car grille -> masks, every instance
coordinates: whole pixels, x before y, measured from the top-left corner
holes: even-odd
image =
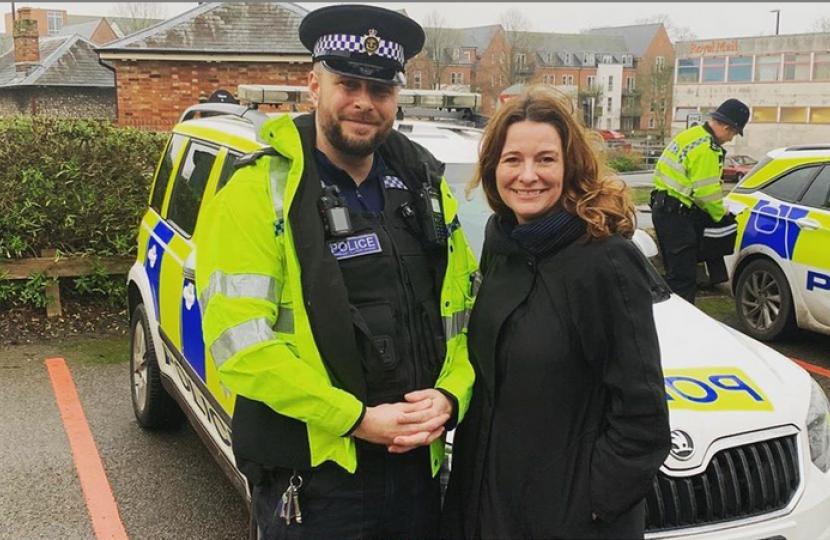
[[[646,531],[651,532],[705,525],[764,514],[785,508],[789,504],[799,485],[799,459],[795,435],[783,437],[727,449],[717,452],[704,472],[693,476],[681,478],[668,476],[659,471],[653,481],[653,488],[646,498]]]

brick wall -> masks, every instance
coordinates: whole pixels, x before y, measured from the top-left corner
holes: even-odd
[[[58,116],[66,118],[84,118],[115,119],[116,115],[115,102],[115,90],[111,88],[30,87],[0,89],[0,116],[23,114],[32,114]]]
[[[259,84],[306,85],[310,64],[230,62],[168,61],[136,61],[112,60],[111,64],[115,67],[118,107],[118,125],[165,131],[173,127],[183,111],[188,107],[198,103],[201,96],[208,96],[218,89],[224,89],[236,95],[239,84]]]

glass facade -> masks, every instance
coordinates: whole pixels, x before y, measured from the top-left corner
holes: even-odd
[[[728,58],[728,71],[727,82],[747,82],[752,80],[752,66],[753,58],[750,56],[732,56]]]

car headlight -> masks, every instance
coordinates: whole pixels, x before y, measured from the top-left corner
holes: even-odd
[[[812,385],[810,405],[806,421],[809,441],[811,460],[824,474],[830,470],[830,404],[825,393],[819,384],[811,378]]]

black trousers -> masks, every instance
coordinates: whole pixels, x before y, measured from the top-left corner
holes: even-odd
[[[331,462],[309,471],[297,471],[304,481],[298,493],[303,522],[287,524],[279,516],[281,508],[281,497],[288,487],[293,471],[289,469],[275,471],[268,482],[254,487],[252,503],[260,540],[353,540],[437,539],[440,514],[440,485],[438,477],[432,478],[428,446],[400,455],[389,454],[385,448],[358,441],[358,471],[353,475]]]
[[[666,272],[666,281],[673,292],[694,304],[696,291],[696,270],[698,259],[697,255],[699,239],[693,215],[689,213],[668,212],[659,207],[653,207],[652,212],[652,219],[657,237],[660,252]]]

